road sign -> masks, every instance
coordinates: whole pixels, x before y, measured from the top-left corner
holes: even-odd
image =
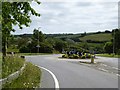
[[[39,48],[41,46],[39,45],[35,46]]]

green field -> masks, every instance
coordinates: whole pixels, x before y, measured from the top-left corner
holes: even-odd
[[[112,35],[110,34],[92,34],[94,35],[89,35],[82,37],[80,37],[80,40],[84,41],[88,40],[97,41],[110,41],[112,39]]]
[[[80,37],[82,35],[78,34],[75,34],[71,35],[67,35],[55,36],[57,38],[71,38]]]
[[[112,37],[111,33],[106,33],[92,34],[93,33],[89,34],[89,33],[85,35],[86,36],[81,37],[81,34],[77,34],[69,35],[70,34],[66,35],[62,34],[63,35],[57,35],[59,36],[55,35],[55,37],[53,34],[53,37],[58,38],[70,38],[68,39],[73,38],[78,38],[82,41],[90,40],[95,41],[109,41],[113,38]]]

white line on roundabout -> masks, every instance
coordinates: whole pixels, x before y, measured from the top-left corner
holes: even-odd
[[[58,90],[59,90],[59,83],[55,75],[49,70],[43,67],[36,65],[38,67],[45,70],[51,74],[54,80],[55,84],[55,89]]]

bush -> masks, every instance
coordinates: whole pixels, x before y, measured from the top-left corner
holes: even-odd
[[[73,54],[73,58],[76,59],[80,58],[79,57],[79,55]]]
[[[86,58],[86,55],[82,55],[81,58],[84,59]]]
[[[64,54],[63,56],[62,54],[62,58],[68,58],[68,55]]]
[[[70,55],[69,58],[72,59],[73,59],[73,55]]]
[[[79,57],[79,55],[73,54],[74,55],[70,55],[69,58],[72,59],[78,59]]]
[[[86,58],[91,58],[91,54],[86,54]]]
[[[30,52],[28,47],[24,46],[22,46],[19,50],[20,53],[29,53]]]

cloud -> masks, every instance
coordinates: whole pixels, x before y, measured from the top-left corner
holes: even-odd
[[[76,3],[77,6],[81,6],[86,7],[93,5],[91,2],[80,2]]]
[[[119,2],[119,0],[91,0],[93,1],[89,0],[39,0],[42,2]]]
[[[43,32],[44,33],[81,33],[86,31],[87,32],[95,32],[101,30],[111,29],[119,27],[118,26],[118,19],[117,21],[118,15],[118,5],[117,0],[108,0],[110,1],[106,0],[106,2],[105,2],[102,0],[96,0],[90,1],[92,0],[86,0],[86,3],[85,0],[76,0],[73,2],[73,0],[71,0],[72,2],[68,2],[67,0],[56,2],[57,0],[54,2],[48,2],[40,0],[42,1],[41,5],[37,5],[36,3],[32,3],[31,5],[35,10],[41,14],[41,17],[37,17],[33,16],[31,17],[32,21],[31,26],[28,28],[26,28],[20,32],[21,31],[15,32],[18,33],[23,33],[23,31],[27,33],[32,33],[33,29],[36,28],[41,27],[41,29]]]

